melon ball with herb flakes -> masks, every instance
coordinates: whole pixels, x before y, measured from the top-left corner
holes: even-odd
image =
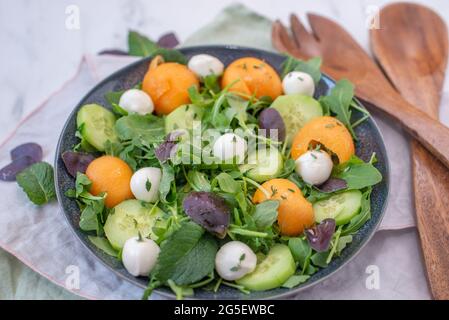
[[[295,162],[296,168],[296,173],[307,183],[311,185],[319,185],[325,182],[330,176],[332,171],[333,165],[332,159],[328,153],[322,150],[310,150],[300,156]]]
[[[265,62],[259,59],[252,57],[244,57],[234,61],[226,68],[222,78],[222,88],[229,87],[229,92],[233,92],[247,99],[254,95],[257,99],[267,95],[273,100],[277,97],[282,94],[282,85],[281,80],[275,69]]]
[[[146,167],[138,170],[132,175],[130,182],[130,187],[132,192],[136,199],[147,202],[153,203],[157,201],[158,199],[160,180],[161,182],[162,173],[160,168],[152,167]]]
[[[233,281],[241,278],[255,270],[257,263],[257,256],[251,249],[251,248],[242,242],[238,241],[229,241],[218,250],[215,259],[215,268],[220,277],[228,281]]]
[[[137,89],[129,89],[124,92],[121,96],[119,102],[119,106],[124,109],[130,113],[137,113],[141,115],[150,114],[154,111],[154,106],[153,102],[148,94],[141,90]]]
[[[188,63],[188,68],[192,71],[201,79],[203,79],[209,75],[214,75],[219,76],[223,73],[224,67],[223,63],[217,58],[213,56],[206,54],[198,54],[191,57]]]
[[[315,85],[312,77],[308,73],[297,71],[292,71],[287,74],[284,78],[282,82],[282,86],[285,94],[303,94],[309,96],[313,96],[315,89]]]
[[[222,162],[230,162],[234,161],[239,164],[243,162],[245,158],[247,150],[247,144],[246,140],[239,136],[233,133],[225,133],[216,140],[213,146],[213,155]]]

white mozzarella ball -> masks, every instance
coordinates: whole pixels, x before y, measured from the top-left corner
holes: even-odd
[[[285,76],[282,82],[283,90],[285,94],[303,94],[309,96],[313,96],[315,90],[315,86],[314,82],[312,78],[309,74],[303,72],[297,71],[292,71]]]
[[[159,246],[151,239],[141,239],[138,237],[134,237],[127,240],[124,245],[122,252],[122,261],[127,271],[134,276],[147,276],[154,267],[157,261],[160,250]]]
[[[162,173],[160,168],[150,167],[146,167],[138,170],[132,175],[130,183],[130,187],[132,192],[136,199],[147,202],[156,202],[158,199],[158,191],[161,179]]]
[[[330,176],[332,171],[333,165],[332,159],[328,153],[324,151],[318,150],[311,150],[313,151],[308,151],[302,155],[295,161],[297,174],[300,175],[305,182],[312,185],[319,185],[325,182]]]
[[[213,155],[217,158],[222,161],[231,161],[235,156],[236,163],[241,163],[244,161],[247,149],[247,143],[244,139],[237,135],[233,133],[225,133],[216,140],[213,146]]]
[[[206,54],[199,54],[194,56],[189,60],[188,64],[188,68],[192,71],[201,79],[209,75],[213,74],[218,76],[222,74],[224,70],[224,66],[222,62],[217,58],[213,56]]]
[[[152,100],[150,96],[145,92],[141,90],[137,89],[129,89],[122,94],[119,101],[119,106],[127,111],[131,113],[137,113],[143,115],[152,113],[154,109],[154,105]]]
[[[256,255],[249,246],[239,241],[230,241],[221,247],[218,251],[215,258],[215,268],[217,272],[224,280],[233,281],[241,278],[255,269],[257,264],[257,259]]]

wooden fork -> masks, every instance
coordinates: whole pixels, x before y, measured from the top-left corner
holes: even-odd
[[[323,61],[322,70],[336,80],[344,78],[348,79],[354,83],[357,96],[390,116],[397,122],[412,136],[416,139],[449,169],[449,129],[438,121],[432,118],[406,101],[393,87],[376,64],[351,36],[344,29],[334,22],[321,16],[313,14],[307,15],[312,32],[308,32],[296,15],[292,14],[290,18],[291,26],[291,36],[280,21],[274,21],[272,29],[272,41],[275,48],[280,51],[301,59],[308,59],[315,56],[321,56]]]

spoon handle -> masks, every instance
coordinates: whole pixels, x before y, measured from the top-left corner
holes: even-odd
[[[380,109],[392,117],[413,137],[417,140],[449,169],[449,128],[429,116],[424,112],[416,108],[405,100],[396,92],[388,90],[389,92],[383,95],[371,95],[361,94],[359,97],[375,105]]]

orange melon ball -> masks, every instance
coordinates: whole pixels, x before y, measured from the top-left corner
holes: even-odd
[[[300,189],[294,183],[287,179],[272,179],[262,184],[262,187],[267,191],[269,196],[267,197],[263,191],[259,189],[256,191],[253,197],[253,203],[257,204],[266,200],[279,200],[278,217],[277,221],[282,235],[289,236],[296,236],[300,234],[307,228],[313,225],[314,219],[312,204],[305,199]]]
[[[111,208],[125,200],[133,198],[133,195],[130,188],[130,181],[133,173],[128,164],[119,158],[111,156],[101,156],[90,163],[87,168],[86,173],[87,177],[92,181],[92,185],[90,191],[93,195],[98,195],[103,192],[107,193],[105,201],[106,207]]]
[[[233,61],[225,70],[222,79],[222,87],[224,88],[229,85],[233,85],[229,88],[229,92],[240,93],[243,98],[254,95],[257,99],[263,96],[270,96],[273,100],[277,97],[282,94],[282,83],[280,78],[276,71],[267,63],[259,59],[251,57],[245,57]]]
[[[168,114],[181,105],[188,104],[190,100],[188,93],[188,89],[192,86],[199,87],[199,81],[195,74],[184,65],[178,63],[168,62],[169,63],[156,64],[152,64],[145,75],[142,84],[142,90],[149,94],[154,104],[155,112],[159,115],[166,115]]]
[[[291,155],[293,159],[296,159],[308,150],[310,144],[320,144],[337,155],[339,162],[342,163],[348,161],[355,152],[355,146],[351,134],[344,124],[337,119],[329,116],[322,116],[314,119],[304,125],[295,136],[292,143]]]

